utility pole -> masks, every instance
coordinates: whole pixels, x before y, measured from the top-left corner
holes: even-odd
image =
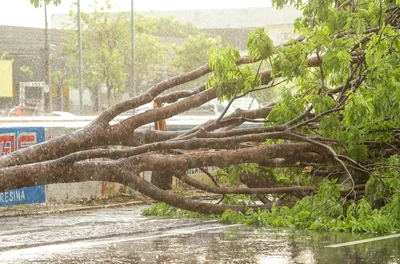
[[[136,96],[135,77],[135,69],[134,65],[135,59],[134,46],[134,0],[131,0],[131,66],[132,64],[131,72],[131,90],[130,97],[132,97]]]
[[[79,97],[80,111],[80,115],[83,115],[83,74],[82,69],[83,71],[82,58],[82,41],[81,22],[80,2],[80,0],[77,0],[77,20],[78,34],[78,38],[79,66],[78,65],[79,71]]]
[[[45,75],[44,100],[44,109],[46,113],[51,113],[52,111],[52,93],[50,75],[50,57],[49,36],[48,24],[47,15],[47,5],[45,1],[43,1],[44,5],[45,25],[44,35],[45,39],[44,48],[45,71]]]

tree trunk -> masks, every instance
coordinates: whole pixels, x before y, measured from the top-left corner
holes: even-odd
[[[152,171],[151,180],[151,184],[163,190],[171,190],[172,188],[172,181],[173,177],[170,171],[166,170],[154,170]]]
[[[93,89],[90,89],[91,93],[92,101],[93,106],[92,111],[95,112],[101,111],[100,102],[100,97],[101,93],[100,92],[100,88],[97,87]]]
[[[255,174],[255,173],[248,172],[244,172],[240,174],[240,181],[250,188],[268,188],[276,186],[276,180],[273,178],[268,178],[261,176]],[[266,198],[265,195],[258,194],[256,195],[259,200],[265,204],[268,204],[272,202]]]

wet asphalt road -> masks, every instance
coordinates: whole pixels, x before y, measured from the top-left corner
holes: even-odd
[[[400,263],[400,238],[389,239],[338,248],[326,248],[327,245],[374,237],[374,235],[353,235],[327,232],[323,233],[283,229],[265,229],[236,225],[223,225],[208,219],[175,219],[146,217],[140,216],[141,206],[76,212],[65,214],[8,218],[1,219],[0,236],[0,263],[168,263],[269,263],[273,264],[294,263]]]

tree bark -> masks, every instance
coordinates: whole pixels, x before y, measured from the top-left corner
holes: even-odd
[[[170,171],[166,170],[165,171],[161,170],[153,170],[151,176],[151,184],[152,184],[160,189],[165,190],[171,190],[172,188],[172,183],[173,177]]]

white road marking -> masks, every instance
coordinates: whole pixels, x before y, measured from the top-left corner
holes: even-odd
[[[390,235],[373,238],[360,240],[349,242],[337,244],[329,245],[325,247],[335,248],[347,246],[359,244],[373,242],[373,241],[377,241],[381,240],[394,238],[399,237],[400,237],[400,234],[393,234],[395,235]]]

